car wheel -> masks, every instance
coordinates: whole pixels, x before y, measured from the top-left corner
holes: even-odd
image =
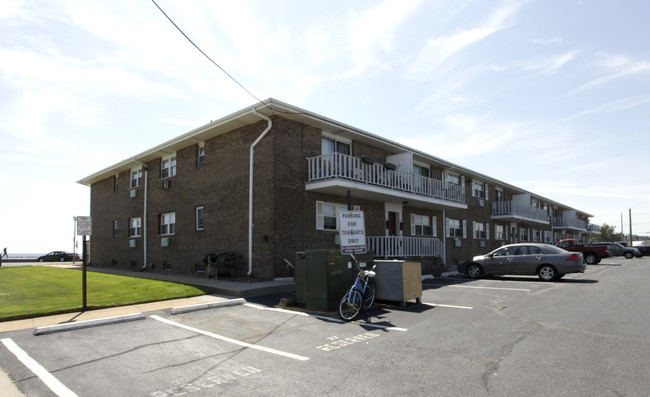
[[[548,265],[544,265],[539,268],[538,273],[539,278],[543,280],[544,281],[551,281],[556,278],[557,274],[558,274],[556,270],[553,266]]]
[[[60,257],[60,262],[64,262],[65,260],[65,259],[63,256],[61,259]]]
[[[588,264],[594,264],[598,263],[598,261],[599,257],[595,254],[591,253],[585,256],[585,262]]]
[[[470,264],[467,269],[467,273],[470,278],[476,279],[480,278],[483,274],[483,271],[480,265],[476,264]]]
[[[634,256],[635,255],[631,252],[625,252],[624,255],[626,259],[632,259]]]
[[[39,262],[44,262],[44,260],[45,259],[41,258],[40,257]]]

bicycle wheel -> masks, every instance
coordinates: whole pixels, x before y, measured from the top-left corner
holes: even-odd
[[[368,310],[373,306],[375,298],[375,291],[374,284],[370,282],[369,282],[364,289],[363,298],[364,305],[363,306],[364,310]]]
[[[349,321],[355,318],[359,313],[363,305],[363,299],[361,293],[356,290],[352,290],[347,292],[341,300],[339,307],[339,314],[342,319],[346,321]]]

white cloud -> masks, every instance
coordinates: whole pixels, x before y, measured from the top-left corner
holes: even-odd
[[[595,66],[604,70],[606,74],[590,81],[569,92],[567,96],[577,92],[593,88],[597,86],[606,84],[610,82],[625,78],[629,78],[635,76],[646,75],[650,74],[650,61],[643,60],[636,61],[624,56],[618,55],[600,54],[601,59]]]
[[[497,66],[493,66],[493,69],[497,71],[504,71],[513,69],[520,70],[527,70],[538,71],[543,74],[555,74],[566,64],[574,60],[577,55],[577,51],[570,51],[548,57],[535,59],[526,61],[517,62],[510,66],[505,66],[501,65]]]
[[[520,3],[511,3],[495,10],[486,20],[482,25],[473,29],[469,29],[461,30],[452,35],[444,35],[440,37],[432,38],[427,41],[426,47],[421,50],[410,69],[410,77],[417,79],[432,74],[435,69],[446,60],[471,45],[480,41],[501,30],[506,29],[512,25],[511,19],[516,13],[520,7]]]

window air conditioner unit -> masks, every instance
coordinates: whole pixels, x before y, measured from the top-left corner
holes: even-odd
[[[169,247],[170,243],[170,238],[168,237],[163,237],[165,238],[161,238],[161,247]]]
[[[162,182],[162,185],[163,189],[169,189],[170,187],[170,180],[166,180]]]
[[[484,207],[485,205],[485,201],[483,199],[479,199],[478,204],[479,202],[479,207]]]
[[[133,239],[129,240],[129,245],[132,249],[133,248],[137,247],[137,241],[138,240]]]
[[[455,239],[454,242],[454,246],[457,247],[461,247],[462,243],[461,245],[461,240],[459,239]]]
[[[134,198],[137,197],[137,189],[131,189],[130,192],[130,198]]]
[[[481,248],[485,248],[486,244],[486,242],[484,241],[480,241],[480,246]]]

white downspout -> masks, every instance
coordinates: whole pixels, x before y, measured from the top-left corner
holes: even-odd
[[[144,263],[141,269],[144,270],[146,269],[148,261],[147,250],[147,216],[148,202],[147,198],[148,186],[148,167],[146,164],[139,161],[134,157],[134,162],[142,165],[144,172],[144,187],[143,222],[143,249]]]
[[[446,212],[447,211],[443,210],[443,220],[442,218],[443,224],[442,222],[443,228],[443,250],[442,254],[443,258],[443,264],[447,265],[446,254],[446,249],[447,239],[446,232],[447,234],[446,225]]]
[[[249,180],[249,234],[248,249],[249,269],[247,274],[248,276],[252,275],[253,269],[253,197],[253,185],[254,149],[257,144],[262,140],[272,127],[272,122],[270,118],[256,112],[255,108],[252,108],[252,113],[267,121],[268,123],[267,127],[257,139],[253,143],[250,148]]]

